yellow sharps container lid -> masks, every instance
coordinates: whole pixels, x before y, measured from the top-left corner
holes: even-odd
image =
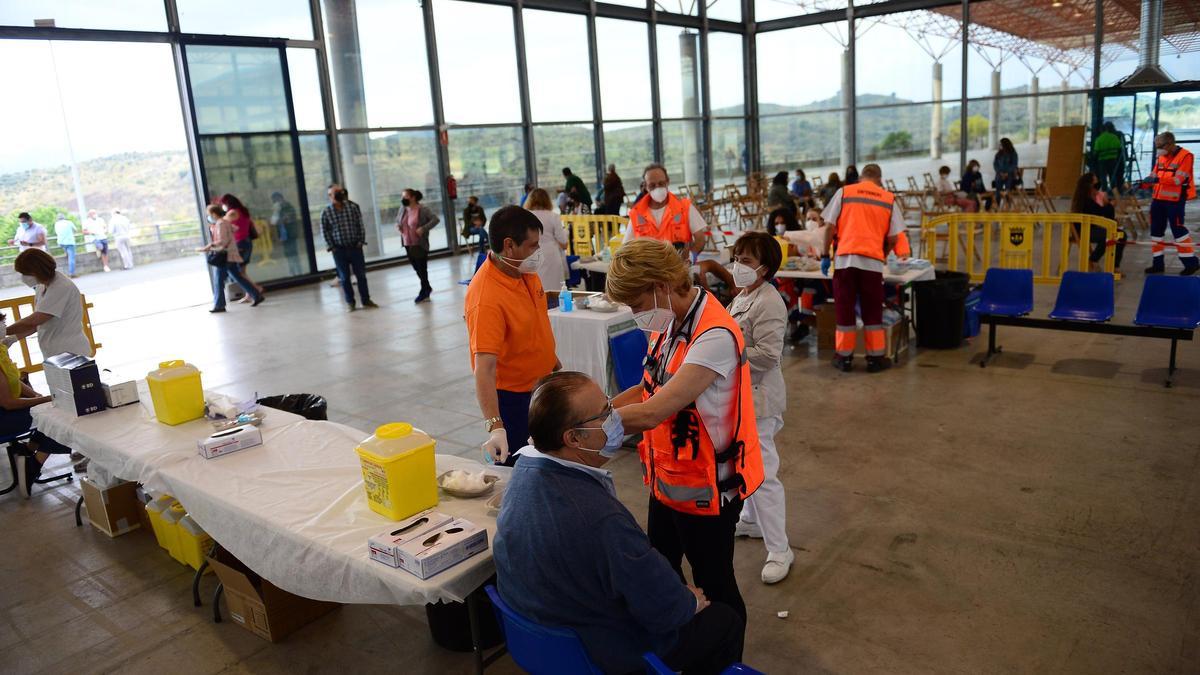
[[[389,440],[403,438],[411,434],[413,428],[411,423],[397,422],[382,425],[376,429],[375,434],[377,438]]]

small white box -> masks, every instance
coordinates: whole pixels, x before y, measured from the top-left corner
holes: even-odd
[[[476,554],[488,549],[487,530],[466,520],[460,519],[429,531],[401,545],[397,552],[399,558],[400,568],[422,579],[427,579],[463,561]]]
[[[436,528],[440,528],[454,520],[454,516],[428,510],[397,523],[395,527],[381,534],[373,536],[369,539],[369,550],[371,559],[393,567],[400,567],[400,559],[398,553],[400,546],[407,542]]]
[[[262,437],[258,428],[251,425],[245,425],[216,433],[197,442],[199,454],[208,459],[226,455],[262,444]]]
[[[109,370],[102,370],[100,373],[101,387],[104,393],[107,406],[113,408],[135,403],[139,401],[137,381],[122,377]]]

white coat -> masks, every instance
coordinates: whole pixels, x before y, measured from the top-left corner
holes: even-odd
[[[781,416],[786,406],[786,388],[781,369],[781,360],[783,352],[788,312],[785,304],[777,289],[769,283],[764,283],[748,294],[744,290],[735,297],[729,307],[730,314],[742,330],[746,347],[746,354],[750,365],[753,396],[756,418]]]
[[[540,259],[537,272],[545,291],[559,292],[567,276],[564,245],[568,244],[567,232],[558,214],[551,211],[535,210],[531,211],[541,222],[543,229],[539,239]]]

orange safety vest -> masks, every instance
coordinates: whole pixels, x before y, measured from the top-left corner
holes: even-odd
[[[1158,157],[1155,164],[1155,174],[1157,179],[1153,193],[1153,199],[1172,202],[1195,199],[1197,195],[1195,184],[1194,169],[1194,157],[1191,152],[1184,148],[1177,147],[1176,152],[1170,156],[1163,155]]]
[[[842,187],[842,203],[835,230],[837,255],[860,255],[881,261],[885,260],[884,246],[890,227],[892,211],[895,198],[892,193],[867,180]]]
[[[720,515],[721,492],[736,489],[744,501],[763,483],[764,472],[753,404],[749,363],[745,356],[744,338],[738,325],[714,296],[702,290],[706,296],[683,322],[684,330],[675,335],[665,333],[652,336],[644,370],[642,401],[646,401],[663,387],[682,365],[690,346],[703,334],[712,330],[727,330],[733,335],[741,360],[737,375],[737,394],[729,414],[737,419],[729,447],[719,451],[715,448],[694,401],[644,434],[639,446],[644,481],[658,501],[682,513],[709,516]],[[718,464],[729,463],[735,472],[726,480],[718,481]],[[666,347],[670,340],[683,340],[672,352]]]
[[[629,210],[628,215],[634,238],[647,238],[660,240],[675,244],[688,244],[693,240],[690,228],[690,216],[692,205],[690,200],[677,197],[672,193],[668,193],[666,205],[662,215],[661,224],[656,224],[650,212],[650,198],[648,194],[634,204]]]

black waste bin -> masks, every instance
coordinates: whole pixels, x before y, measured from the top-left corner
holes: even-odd
[[[434,642],[445,649],[458,652],[473,652],[468,607],[466,603],[440,601],[437,603],[426,604],[427,619]],[[481,649],[489,649],[498,645],[504,640],[499,624],[496,619],[494,608],[484,589],[480,587],[471,594],[477,602]],[[485,583],[495,584],[494,577]]]
[[[299,415],[309,420],[327,420],[327,401],[321,395],[307,394],[291,394],[287,395],[275,395],[258,399],[257,403],[263,406],[288,412]]]
[[[915,284],[917,321],[916,325],[918,346],[922,348],[951,349],[959,347],[963,340],[965,313],[965,302],[969,292],[969,275],[960,272],[938,271],[935,280]]]

